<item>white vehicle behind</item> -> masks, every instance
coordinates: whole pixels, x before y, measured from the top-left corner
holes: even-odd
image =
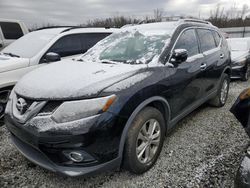
[[[1,19],[0,17],[0,50],[7,46],[13,42],[29,32],[26,26],[23,22],[17,20]]]
[[[98,42],[104,38],[117,30],[118,29],[92,28],[66,27],[56,28],[44,29],[32,32],[22,37],[11,44],[2,50],[0,54],[0,121],[3,119],[4,111],[8,98],[10,92],[13,87],[18,80],[27,73],[41,66],[43,66],[49,63],[59,61],[66,58],[72,58],[79,55],[84,53]]]

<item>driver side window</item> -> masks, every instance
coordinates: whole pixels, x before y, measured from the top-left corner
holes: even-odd
[[[197,39],[196,34],[194,29],[190,29],[185,31],[184,31],[179,38],[176,44],[174,49],[184,49],[188,51],[188,57],[199,54],[198,42]]]

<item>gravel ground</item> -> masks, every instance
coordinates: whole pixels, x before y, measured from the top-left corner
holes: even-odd
[[[0,187],[95,187],[233,187],[233,183],[235,174],[248,143],[248,138],[241,126],[228,110],[239,94],[244,88],[248,87],[250,82],[240,82],[238,81],[231,84],[230,92],[227,104],[222,108],[214,108],[204,105],[189,115],[179,123],[177,127],[165,140],[162,152],[156,164],[151,170],[140,176],[133,175],[125,171],[111,172],[86,178],[82,177],[74,178],[63,177],[59,175],[49,172],[29,162],[13,147],[8,139],[8,134],[5,127],[0,127]]]

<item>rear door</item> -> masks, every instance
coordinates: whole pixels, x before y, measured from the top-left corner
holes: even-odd
[[[213,30],[212,30],[201,28],[197,29],[197,33],[200,43],[200,47],[202,54],[203,52],[204,58],[201,66],[202,76],[202,77],[204,84],[205,95],[209,95],[211,93],[215,91],[218,82],[220,78],[221,74],[220,64],[222,65],[221,61],[223,60],[224,56],[223,52],[221,50],[220,46],[220,42],[215,40],[214,34],[215,34]]]

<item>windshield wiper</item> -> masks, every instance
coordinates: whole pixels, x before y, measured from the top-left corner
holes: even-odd
[[[112,60],[101,60],[101,63],[108,64],[116,64],[118,63]]]
[[[12,57],[16,57],[20,58],[20,56],[12,53],[4,53],[2,54],[7,55]]]

